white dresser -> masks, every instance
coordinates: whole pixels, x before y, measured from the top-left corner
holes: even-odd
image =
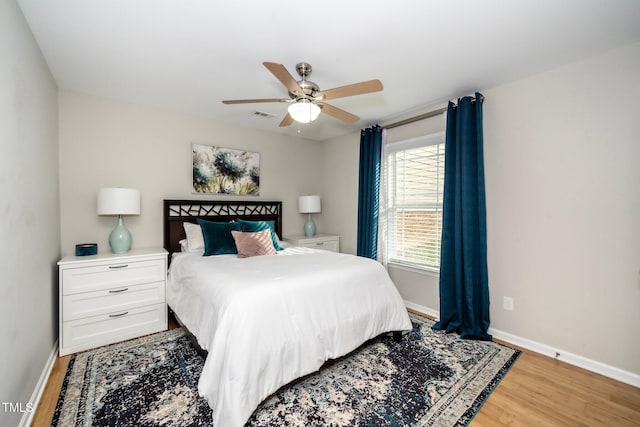
[[[167,329],[166,285],[167,265],[167,253],[163,248],[134,249],[125,254],[100,253],[92,256],[66,256],[58,262],[59,270],[59,356],[64,355],[160,331]]]
[[[284,238],[285,241],[297,246],[301,246],[318,249],[326,250],[335,252],[339,252],[339,236],[336,235],[324,234],[319,233],[312,237],[307,237],[303,235],[295,236],[289,236]]]

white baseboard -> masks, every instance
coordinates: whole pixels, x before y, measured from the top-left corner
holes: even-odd
[[[33,417],[38,406],[43,393],[48,381],[50,374],[58,355],[58,341],[56,340],[45,365],[31,397],[29,401],[32,405],[33,411],[24,413],[19,424],[19,427],[28,427],[31,425]]]
[[[439,311],[431,309],[425,306],[420,305],[407,300],[404,300],[405,305],[409,308],[425,314],[436,319],[439,319]]]
[[[633,386],[640,387],[640,375],[630,372],[575,354],[541,343],[514,335],[509,333],[492,328],[489,328],[489,333],[495,338],[526,349],[567,363]]]
[[[640,387],[640,375],[627,371],[575,354],[541,343],[531,340],[493,328],[489,328],[488,332],[495,338],[540,354],[553,358],[607,377],[636,387]],[[405,305],[410,308],[423,313],[436,319],[439,319],[439,311],[405,300]]]

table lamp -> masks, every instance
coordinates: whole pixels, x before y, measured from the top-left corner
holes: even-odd
[[[98,215],[117,215],[118,218],[116,226],[111,233],[109,237],[109,244],[113,253],[119,254],[128,252],[131,246],[131,235],[124,225],[123,215],[140,215],[140,193],[138,189],[120,188],[104,188],[99,191],[97,203],[97,211]]]
[[[316,233],[316,228],[311,216],[312,213],[317,213],[321,212],[321,201],[320,196],[314,195],[308,196],[300,196],[298,200],[299,213],[307,213],[308,215],[307,221],[305,222],[304,229],[304,233],[306,237],[313,237]]]

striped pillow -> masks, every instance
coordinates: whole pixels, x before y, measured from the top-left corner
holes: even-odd
[[[276,255],[276,250],[272,241],[270,228],[256,232],[243,232],[232,230],[231,233],[235,242],[239,258],[245,258],[264,255]]]

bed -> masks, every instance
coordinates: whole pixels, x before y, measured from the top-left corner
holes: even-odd
[[[354,350],[366,341],[383,333],[411,330],[411,323],[402,300],[384,268],[376,261],[350,255],[299,247],[287,247],[273,255],[241,258],[234,254],[203,256],[201,251],[181,251],[181,242],[185,237],[184,222],[193,223],[200,219],[215,222],[243,220],[269,222],[278,237],[282,236],[281,202],[255,201],[212,201],[164,200],[165,247],[170,253],[170,267],[168,276],[167,301],[180,323],[192,333],[200,347],[208,352],[198,386],[199,394],[204,397],[212,408],[214,426],[242,426],[265,398],[293,380],[316,371],[328,360],[340,357]]]

